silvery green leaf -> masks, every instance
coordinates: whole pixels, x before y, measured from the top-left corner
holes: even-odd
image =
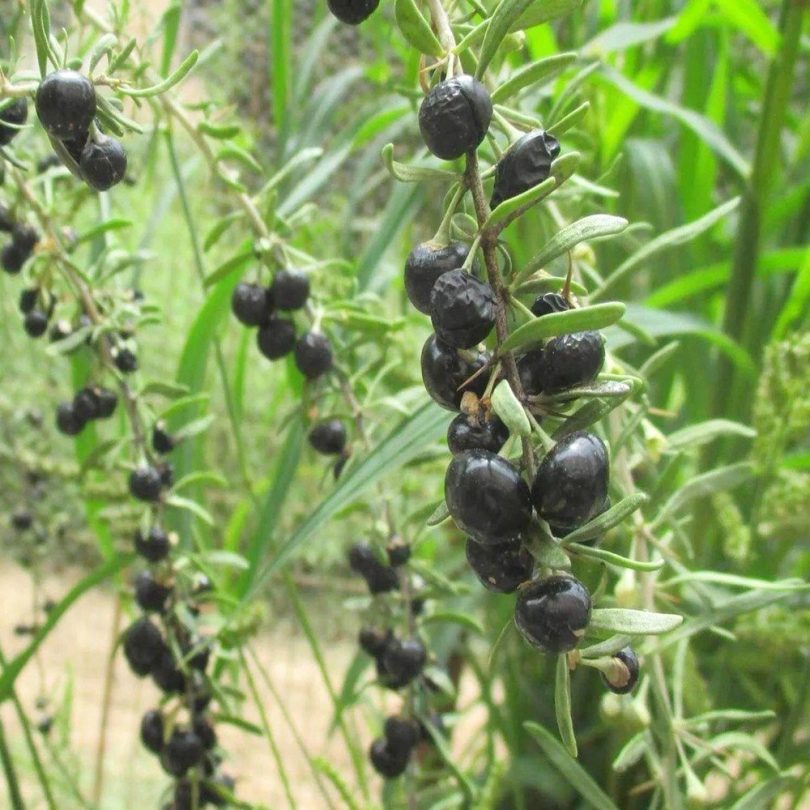
[[[670,434],[667,438],[668,446],[673,449],[688,449],[701,446],[719,437],[732,436],[740,436],[751,439],[757,435],[755,430],[743,424],[723,419],[714,419],[686,427]]]
[[[579,653],[583,658],[593,659],[613,655],[625,647],[631,644],[633,637],[626,634],[617,634],[601,642],[584,647],[577,648]]]
[[[683,616],[676,614],[668,614],[629,609],[611,608],[593,610],[589,626],[589,630],[618,633],[630,635],[655,635],[669,632],[683,623]]]
[[[644,754],[650,743],[649,732],[645,729],[632,737],[623,747],[612,763],[612,769],[618,773],[622,773],[634,766],[640,761]]]
[[[557,658],[555,678],[555,714],[561,739],[567,751],[572,757],[576,757],[578,752],[571,711],[571,697],[570,674],[567,655],[561,653]]]
[[[531,435],[532,429],[524,408],[515,395],[508,380],[503,379],[499,382],[492,394],[491,401],[493,409],[510,431],[522,437],[527,437]]]
[[[577,56],[576,52],[566,52],[541,59],[515,72],[491,94],[493,103],[501,103],[519,92],[526,87],[550,80],[576,60]]]
[[[587,540],[597,537],[621,523],[630,515],[640,508],[649,500],[644,493],[638,492],[626,497],[606,511],[584,525],[571,532],[561,541],[564,546],[573,543],[581,543]]]
[[[592,547],[570,542],[565,542],[564,546],[566,550],[577,555],[622,568],[640,571],[649,572],[658,570],[664,566],[665,560],[658,560],[647,562],[637,561],[600,548]]]
[[[459,179],[455,173],[440,169],[407,165],[394,160],[393,155],[394,146],[390,143],[384,147],[381,152],[384,164],[390,175],[401,182],[416,183],[427,181],[436,181],[447,182]]]
[[[694,500],[708,496],[737,487],[752,477],[754,473],[753,465],[747,461],[730,465],[695,476],[685,483],[665,504],[656,518],[656,523],[677,512]]]

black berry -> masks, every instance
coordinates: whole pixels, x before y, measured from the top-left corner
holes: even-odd
[[[179,694],[185,692],[187,687],[187,680],[184,674],[177,664],[169,647],[165,647],[151,668],[150,673],[155,684],[166,694]]]
[[[532,514],[531,500],[528,486],[514,466],[500,456],[485,450],[471,450],[455,456],[448,468],[445,478],[445,498],[448,509],[456,524],[475,539],[484,544],[499,544],[519,536],[529,525]]]
[[[12,231],[12,242],[15,247],[23,253],[26,258],[30,255],[40,238],[39,232],[32,226],[25,224],[17,224]]]
[[[88,139],[83,148],[80,155],[79,163],[83,179],[93,188],[100,191],[105,191],[117,184],[122,180],[126,172],[127,164],[127,154],[122,144],[116,138],[101,136],[96,140]]]
[[[308,332],[298,340],[295,346],[295,363],[300,372],[309,379],[313,380],[328,372],[332,368],[333,358],[331,345],[328,339],[324,335],[313,332]]]
[[[430,314],[430,296],[437,279],[445,273],[462,267],[469,253],[469,246],[458,241],[446,246],[438,246],[431,242],[417,244],[411,251],[406,261],[404,273],[404,285],[409,300],[417,310],[425,314]]]
[[[459,414],[451,422],[448,428],[447,435],[448,446],[451,452],[456,455],[468,450],[481,449],[496,453],[501,449],[509,437],[509,430],[495,414],[479,414],[473,415]]]
[[[408,755],[419,742],[421,737],[419,724],[412,719],[398,716],[391,716],[386,719],[384,727],[384,735],[390,750],[396,754]]]
[[[95,116],[96,110],[96,98],[94,86],[89,79],[75,71],[69,70],[59,70],[48,75],[39,85],[36,96],[36,111],[42,125],[50,135],[61,140],[73,137],[88,130]]]
[[[22,125],[26,122],[28,114],[28,103],[26,98],[17,98],[13,100],[0,111],[0,146],[8,145],[19,132]]]
[[[217,743],[217,736],[214,727],[210,721],[203,717],[195,717],[193,724],[193,730],[199,739],[204,749],[209,750],[215,747]]]
[[[358,636],[358,641],[362,650],[372,657],[376,658],[380,656],[384,653],[385,648],[393,636],[390,631],[384,631],[368,626],[361,629]]]
[[[472,348],[488,336],[495,324],[496,302],[494,293],[490,285],[479,280],[463,270],[452,270],[440,276],[434,285],[431,294],[431,319],[436,335],[447,344],[459,348]]]
[[[72,401],[58,404],[56,411],[56,425],[59,432],[69,436],[74,436],[81,432],[85,425],[85,421],[79,418],[74,409]]]
[[[32,527],[33,521],[33,516],[26,510],[17,510],[11,514],[11,524],[14,529],[18,531],[24,531]]]
[[[291,270],[281,270],[275,274],[271,287],[271,295],[275,306],[280,310],[289,311],[298,310],[304,306],[309,296],[310,286],[308,277],[303,273]]]
[[[583,431],[578,431],[563,438],[548,452],[539,467],[532,488],[532,500],[539,515],[554,526],[577,527],[588,521],[600,512],[606,500],[609,475],[609,460],[607,450],[603,442],[596,435]]]
[[[489,361],[488,353],[478,353],[472,361],[462,357],[456,349],[443,342],[435,335],[431,335],[423,346],[421,357],[421,368],[423,383],[429,395],[442,407],[454,411],[458,410],[464,393],[470,391],[482,396],[486,388],[488,377],[486,373],[479,373],[470,383],[464,384]]]
[[[142,744],[150,751],[154,753],[160,753],[163,747],[164,741],[164,721],[161,712],[157,710],[150,710],[143,715],[140,728],[140,736]]]
[[[378,738],[372,742],[369,751],[369,758],[375,770],[385,779],[393,779],[402,775],[407,768],[409,756],[393,750],[385,738]]]
[[[97,398],[91,389],[87,388],[83,388],[75,394],[73,401],[73,410],[77,417],[85,423],[96,418],[99,414]]]
[[[163,455],[172,451],[175,447],[176,441],[160,424],[156,424],[153,428],[152,435],[152,447],[155,452]]]
[[[610,675],[602,672],[601,676],[604,683],[609,690],[617,694],[627,694],[633,690],[639,678],[640,667],[637,654],[631,647],[627,646],[615,654],[612,661],[613,666]]]
[[[399,588],[399,579],[396,571],[379,560],[371,545],[362,542],[354,544],[351,548],[348,555],[350,568],[364,578],[372,594],[378,594],[392,591]]]
[[[476,149],[483,140],[489,127],[493,112],[491,98],[486,88],[472,76],[462,75],[445,80],[433,87],[421,104],[419,112],[419,127],[425,144],[432,153],[441,159],[452,160]]]
[[[358,25],[368,18],[377,8],[379,4],[379,0],[328,0],[328,6],[331,13],[339,20],[344,23],[351,25]]]
[[[150,562],[156,563],[162,561],[168,556],[170,549],[170,541],[166,532],[162,529],[158,527],[152,527],[145,537],[140,530],[136,532],[134,544],[136,552],[141,556]]]
[[[114,362],[117,369],[123,373],[131,373],[138,369],[138,365],[137,356],[129,349],[124,347],[118,349],[114,356]]]
[[[172,592],[171,586],[166,585],[157,580],[151,571],[140,571],[135,580],[134,587],[136,601],[140,608],[147,612],[163,612],[167,602]]]
[[[296,338],[294,324],[288,319],[277,317],[270,317],[268,321],[259,328],[257,334],[257,344],[261,353],[269,360],[276,360],[290,353],[295,347]]]
[[[389,560],[389,564],[394,567],[398,567],[407,563],[411,556],[411,546],[403,542],[401,539],[397,538],[390,543],[386,548],[386,552]]]
[[[259,326],[266,323],[270,316],[272,305],[268,289],[260,285],[242,282],[234,288],[231,299],[232,312],[239,321],[247,326]]]
[[[160,762],[168,773],[177,777],[183,776],[189,769],[199,763],[203,756],[204,750],[202,743],[195,733],[189,730],[175,729],[165,747]]]
[[[148,674],[167,648],[159,629],[148,618],[140,618],[125,631],[123,646],[125,655],[132,670],[138,675],[142,677]]]
[[[517,359],[517,366],[521,384],[526,395],[537,395],[543,392],[546,373],[544,363],[543,348],[530,350]]]
[[[321,422],[312,427],[308,435],[309,444],[319,453],[325,455],[338,455],[342,453],[346,445],[347,435],[345,427],[339,419],[329,419]]]
[[[591,614],[591,600],[589,592],[582,583],[570,576],[551,576],[544,579],[535,580],[519,592],[515,612],[515,624],[528,643],[546,653],[564,653],[576,648],[587,628]]]
[[[490,206],[494,208],[507,199],[514,197],[540,184],[550,176],[551,164],[560,152],[560,144],[554,137],[543,131],[538,130],[528,133],[519,138],[500,159],[496,166],[495,181]]]
[[[163,485],[161,474],[159,470],[152,466],[146,465],[137,468],[130,473],[129,480],[129,490],[132,496],[142,501],[153,502],[159,500]]]
[[[13,275],[19,273],[28,257],[28,256],[12,243],[9,243],[3,246],[2,253],[0,253],[0,262],[4,271]]]
[[[109,389],[99,387],[95,387],[91,389],[96,401],[97,413],[97,418],[101,419],[105,419],[112,416],[117,406],[118,398],[115,392]]]
[[[466,542],[466,558],[475,575],[488,590],[499,593],[511,593],[517,590],[518,586],[532,578],[533,566],[533,559],[518,539],[495,545],[483,545],[470,538]]]
[[[392,639],[386,646],[383,656],[383,663],[386,673],[397,683],[404,685],[415,679],[422,671],[427,660],[427,652],[421,641],[415,638],[402,640]]]
[[[47,314],[39,310],[35,309],[25,315],[24,322],[24,328],[26,332],[30,337],[35,338],[41,337],[47,330],[48,326],[48,318]]]
[[[589,331],[559,336],[552,339],[544,346],[543,355],[544,393],[552,394],[593,381],[603,366],[605,358],[604,340],[599,332]]]
[[[536,297],[531,308],[532,313],[537,317],[541,317],[548,314],[564,312],[571,308],[565,297],[557,293],[546,293]]]

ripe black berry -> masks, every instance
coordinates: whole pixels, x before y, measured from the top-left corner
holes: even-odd
[[[300,372],[309,379],[313,380],[328,372],[332,368],[333,357],[330,342],[324,335],[313,332],[308,332],[298,340],[295,346],[295,363]]]
[[[116,409],[118,398],[114,391],[100,387],[93,387],[91,390],[96,400],[97,414],[96,418],[103,419],[111,417]]]
[[[150,502],[157,501],[160,497],[163,486],[160,470],[152,466],[146,465],[137,468],[131,472],[128,483],[130,493],[139,500]]]
[[[459,414],[450,423],[447,433],[447,440],[450,451],[455,455],[459,454],[467,450],[482,449],[497,453],[503,446],[509,437],[509,430],[498,417],[493,414],[479,414],[473,415]]]
[[[47,314],[39,310],[35,309],[25,315],[24,322],[24,328],[26,332],[30,337],[35,338],[41,337],[47,330],[48,326],[48,318]]]
[[[200,740],[194,732],[189,730],[175,729],[166,745],[161,758],[161,763],[166,771],[170,774],[177,777],[183,776],[190,768],[194,766],[202,759],[204,752],[203,746]]]
[[[137,575],[134,586],[136,603],[146,612],[163,612],[167,602],[172,592],[172,587],[164,584],[157,580],[151,572],[144,570]]]
[[[170,549],[170,543],[169,538],[165,531],[158,527],[152,527],[149,532],[145,537],[139,529],[136,533],[134,543],[136,552],[150,562],[156,563],[162,561],[168,556]]]
[[[148,674],[167,648],[159,629],[148,618],[140,618],[125,631],[123,646],[125,655],[131,668],[137,675],[142,677]]]
[[[552,394],[593,381],[603,366],[605,358],[604,340],[599,332],[589,331],[559,336],[548,341],[543,350],[544,393]]]
[[[304,306],[309,296],[310,284],[308,277],[302,272],[291,270],[281,270],[275,274],[271,287],[271,294],[273,302],[278,309],[286,311],[298,310]]]
[[[494,208],[507,199],[514,197],[540,184],[550,176],[551,163],[560,154],[560,144],[554,137],[540,130],[535,130],[524,135],[515,142],[497,163],[493,192],[490,205]]]
[[[601,676],[604,683],[610,691],[619,694],[628,694],[633,690],[638,680],[640,667],[637,655],[631,647],[627,646],[615,654],[612,661],[613,666],[612,671],[609,675],[603,672]]]
[[[606,501],[609,473],[609,460],[605,444],[596,436],[583,430],[563,437],[545,457],[539,467],[532,488],[532,500],[539,515],[553,525],[569,527],[580,526],[598,514]]]
[[[344,23],[351,25],[357,25],[361,23],[371,15],[377,8],[379,4],[379,0],[328,0],[328,7],[332,14],[339,20]]]
[[[363,577],[367,584],[371,593],[376,595],[398,589],[399,585],[399,579],[395,570],[381,562],[376,555],[371,545],[367,543],[356,543],[351,547],[348,555],[350,568]]]
[[[231,299],[232,312],[239,321],[247,326],[259,326],[267,322],[272,308],[272,300],[266,287],[256,284],[241,282],[234,288]]]
[[[0,146],[8,145],[19,132],[22,125],[26,122],[28,114],[28,103],[26,98],[17,98],[13,100],[0,111]]]
[[[163,747],[164,741],[164,721],[161,712],[157,710],[150,710],[143,715],[140,728],[140,737],[143,745],[150,751],[154,753],[160,753]]]
[[[288,319],[273,316],[257,330],[257,344],[261,353],[270,360],[276,360],[290,353],[295,346],[296,337],[294,324]]]
[[[381,656],[392,637],[391,631],[383,631],[369,626],[361,628],[358,637],[360,648],[370,656],[375,658]]]
[[[470,75],[461,75],[446,80],[433,87],[421,104],[419,112],[419,128],[426,145],[433,154],[442,159],[452,160],[476,149],[483,140],[489,127],[492,116],[492,103],[488,90],[478,81]]]
[[[435,335],[431,335],[423,346],[421,357],[421,368],[423,383],[429,395],[442,407],[454,411],[458,411],[464,392],[471,391],[482,397],[486,388],[488,377],[486,373],[479,373],[471,383],[464,383],[488,362],[489,356],[486,352],[477,354],[472,361],[463,358],[456,349],[443,342]]]
[[[328,419],[317,424],[311,428],[308,437],[310,444],[318,453],[325,455],[338,455],[342,453],[346,445],[347,435],[345,427],[339,419]]]
[[[75,71],[69,70],[58,70],[48,75],[39,85],[36,96],[36,111],[42,125],[51,136],[62,140],[73,137],[88,130],[96,114],[96,98],[94,86],[89,79]]]
[[[546,293],[538,296],[533,303],[531,309],[532,313],[537,317],[541,317],[548,314],[563,312],[569,310],[570,306],[567,300],[561,295],[557,293]]]
[[[375,770],[385,779],[393,779],[402,775],[407,768],[409,756],[393,750],[385,738],[378,738],[372,742],[369,751],[369,758]]]
[[[123,373],[131,373],[138,369],[138,365],[137,356],[128,348],[123,347],[118,349],[114,356],[114,362],[117,369]]]
[[[81,432],[85,425],[85,421],[79,418],[74,409],[72,402],[65,402],[58,405],[56,411],[56,425],[59,432],[69,436],[74,436]]]
[[[489,590],[499,593],[511,593],[517,590],[518,586],[532,578],[533,566],[533,559],[518,539],[497,545],[483,545],[470,538],[466,542],[466,558],[473,571],[484,586]]]
[[[75,414],[81,421],[86,422],[95,419],[98,415],[98,401],[92,390],[88,388],[83,388],[75,394],[73,401],[73,409]]]
[[[174,449],[176,441],[161,425],[157,424],[153,427],[152,436],[152,447],[155,452],[163,455],[169,453]]]
[[[458,527],[480,542],[486,544],[499,544],[515,538],[529,526],[532,510],[529,488],[516,468],[503,458],[485,450],[471,450],[455,456],[448,468],[445,479],[445,498],[448,509]]]
[[[151,668],[150,673],[156,685],[166,694],[179,694],[186,691],[187,683],[186,677],[177,664],[169,647],[165,647]]]
[[[37,303],[39,295],[39,290],[36,288],[32,288],[28,289],[25,289],[21,292],[18,305],[19,309],[22,314],[27,314],[33,310]]]
[[[437,336],[447,344],[459,348],[472,348],[488,336],[495,324],[496,301],[494,293],[490,285],[479,280],[463,270],[452,270],[440,276],[434,285],[431,295],[431,320]]]
[[[21,251],[14,243],[9,243],[4,246],[0,255],[0,262],[4,271],[13,275],[19,273],[28,256]]]
[[[383,656],[383,664],[386,672],[396,683],[404,685],[410,682],[420,674],[427,660],[427,652],[421,641],[415,638],[402,640],[392,639],[386,646]]]
[[[469,253],[469,246],[463,243],[455,242],[445,246],[438,246],[432,242],[425,242],[417,245],[412,249],[406,261],[404,272],[405,290],[410,301],[417,310],[425,314],[430,314],[430,296],[436,281],[444,273],[461,268]]]
[[[526,395],[537,395],[543,392],[546,372],[545,371],[543,349],[533,349],[520,356],[517,361],[517,366],[521,384]]]
[[[203,717],[195,717],[193,723],[193,730],[202,744],[204,749],[209,750],[215,747],[217,742],[217,737],[215,729],[210,721]]]
[[[407,563],[411,556],[411,546],[405,543],[399,538],[397,538],[387,545],[386,552],[389,560],[389,564],[393,567],[398,567]]]
[[[582,583],[570,576],[551,576],[544,579],[535,580],[519,592],[515,612],[515,622],[518,629],[529,644],[547,653],[561,653],[570,651],[578,645],[587,628],[591,613],[591,600],[589,592]]]
[[[26,510],[17,510],[11,514],[11,524],[14,529],[18,531],[24,531],[32,527],[33,521],[33,516]]]
[[[32,226],[25,224],[17,224],[12,231],[12,242],[16,248],[22,252],[26,258],[30,255],[40,238],[39,232]]]
[[[386,719],[384,727],[384,735],[391,751],[396,754],[408,755],[419,742],[421,737],[419,725],[414,719],[397,716],[391,716]]]
[[[93,188],[100,191],[105,191],[120,182],[126,173],[127,163],[127,154],[122,144],[117,139],[102,135],[96,140],[88,139],[84,146],[80,155],[79,163],[83,179]]]

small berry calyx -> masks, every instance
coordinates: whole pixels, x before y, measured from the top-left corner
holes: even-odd
[[[496,309],[496,299],[493,289],[488,283],[482,282],[472,275],[460,269],[450,271],[440,276],[434,285],[431,295],[431,319],[436,335],[448,345],[458,348],[472,348],[487,337],[495,325]]]
[[[163,487],[163,480],[160,470],[153,466],[149,465],[143,465],[132,471],[128,479],[129,490],[133,497],[139,500],[147,502],[155,502],[159,500]]]
[[[281,358],[292,352],[296,344],[296,337],[294,324],[286,318],[271,316],[259,328],[257,332],[257,345],[261,354],[268,359],[273,361]]]
[[[495,545],[512,540],[528,528],[532,514],[532,506],[528,487],[517,469],[505,459],[487,450],[470,450],[455,456],[449,465],[445,478],[445,498],[448,509],[458,527],[484,545]]]
[[[603,367],[605,359],[604,341],[600,333],[595,331],[588,331],[558,336],[548,341],[543,350],[543,364],[544,394],[555,394],[580,385],[584,385],[593,381]]]
[[[306,304],[310,293],[310,283],[308,277],[302,272],[291,270],[281,270],[275,274],[270,290],[271,297],[274,304],[281,311],[292,311],[300,309]]]
[[[26,98],[15,98],[0,111],[0,146],[7,146],[19,133],[21,128],[26,122],[28,115],[28,102]]]
[[[459,414],[451,422],[448,428],[447,437],[448,447],[454,456],[469,450],[481,449],[496,453],[501,449],[509,437],[509,430],[494,413],[485,414],[479,411],[475,414]]]
[[[466,545],[466,558],[471,568],[484,587],[493,592],[506,594],[515,592],[521,584],[531,579],[533,571],[533,558],[518,539],[495,545],[484,545],[468,537]]]
[[[479,372],[474,380],[467,382],[489,362],[489,355],[485,352],[479,353],[470,360],[463,356],[454,348],[446,344],[434,334],[429,337],[423,347],[421,355],[421,370],[424,387],[433,400],[443,408],[458,412],[463,394],[469,391],[483,397],[487,382],[487,375]]]
[[[35,104],[38,118],[49,135],[61,140],[72,138],[88,130],[96,114],[96,97],[94,85],[88,78],[75,71],[66,69],[53,72],[44,78],[37,90]]]
[[[589,592],[580,581],[570,576],[553,575],[543,579],[536,579],[519,591],[515,611],[515,624],[526,641],[535,648],[547,653],[563,653],[572,650],[578,645],[588,626],[591,614],[591,598]]]
[[[377,8],[379,4],[379,0],[328,0],[328,6],[331,13],[339,20],[343,23],[355,26],[366,20]]]
[[[309,331],[295,343],[294,355],[296,367],[307,379],[312,380],[319,378],[331,370],[333,362],[333,356],[330,342],[327,337],[319,333]]]
[[[412,249],[407,258],[404,271],[404,283],[407,296],[412,305],[420,312],[426,315],[430,315],[430,297],[434,286],[439,277],[448,272],[462,267],[469,253],[469,246],[463,243],[457,242],[444,246],[428,241],[417,245]],[[474,262],[473,273],[476,266]]]
[[[78,161],[82,176],[86,183],[94,189],[100,191],[105,191],[117,184],[125,177],[127,165],[127,153],[120,141],[112,137],[101,135],[94,140],[89,138],[83,147]]]
[[[562,438],[547,454],[538,468],[532,487],[532,500],[539,515],[553,526],[573,528],[580,526],[599,514],[606,502],[609,477],[609,459],[606,447],[600,438],[585,431],[578,431]]]
[[[308,436],[308,441],[315,451],[323,455],[340,455],[344,451],[347,440],[346,428],[341,420],[333,418],[319,422],[310,429]]]
[[[541,130],[536,130],[525,134],[516,141],[501,158],[496,165],[495,181],[490,205],[493,209],[506,200],[516,196],[540,184],[550,176],[552,162],[560,153],[560,142],[551,135]]]
[[[493,109],[490,95],[486,87],[473,77],[465,74],[445,80],[433,87],[421,103],[419,114],[419,126],[424,142],[432,154],[444,160],[454,160],[476,149],[484,139],[492,118]]]
[[[243,282],[236,285],[231,296],[231,309],[236,318],[243,324],[250,327],[259,326],[267,323],[271,313],[272,301],[267,288],[257,284]]]
[[[639,678],[640,666],[637,654],[629,645],[614,654],[611,660],[611,673],[602,672],[601,677],[606,687],[615,694],[627,694],[633,691]]]

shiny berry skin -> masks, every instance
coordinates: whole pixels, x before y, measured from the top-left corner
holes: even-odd
[[[310,283],[308,277],[302,272],[290,270],[280,270],[275,275],[270,290],[274,305],[279,309],[285,311],[292,311],[300,309],[306,304],[310,291]]]
[[[0,111],[0,146],[7,146],[20,131],[20,127],[26,122],[28,114],[28,103],[26,98],[17,98],[13,100]]]
[[[38,231],[30,225],[24,224],[17,224],[12,231],[12,242],[27,258],[33,250],[40,239],[40,235]]]
[[[142,677],[148,674],[157,663],[162,655],[167,649],[160,631],[148,618],[140,618],[125,631],[123,643],[124,654],[133,672]]]
[[[488,590],[498,593],[513,593],[522,583],[531,579],[533,571],[533,558],[518,539],[497,545],[483,545],[468,537],[466,545],[466,558],[475,575]]]
[[[295,348],[296,338],[294,324],[288,319],[272,316],[260,326],[257,332],[257,345],[261,354],[271,361],[279,359],[290,353]]]
[[[317,424],[310,429],[308,436],[309,443],[316,452],[325,455],[338,455],[342,453],[346,445],[347,435],[345,427],[339,419],[328,419]]]
[[[421,735],[419,725],[414,719],[397,716],[391,716],[386,719],[384,727],[384,735],[390,750],[395,753],[407,755],[419,743]]]
[[[196,717],[193,722],[193,730],[202,743],[204,749],[209,750],[215,747],[217,742],[217,737],[216,732],[211,722],[205,718],[201,717]]]
[[[468,533],[477,541],[488,545],[502,543],[517,537],[528,527],[531,520],[532,510],[529,488],[517,469],[505,459],[485,450],[471,450],[455,456],[449,466],[445,478],[445,499],[449,512],[460,529]]]
[[[120,141],[112,137],[100,136],[96,141],[88,139],[83,148],[80,155],[79,164],[83,178],[88,185],[99,191],[105,191],[117,184],[124,178],[127,166],[127,153]]]
[[[35,308],[39,297],[39,290],[35,288],[21,290],[18,306],[19,309],[22,314],[27,314]]]
[[[140,608],[146,612],[163,612],[167,602],[172,592],[172,587],[159,582],[150,571],[140,571],[137,576],[134,585],[135,599]]]
[[[363,577],[371,593],[375,595],[399,589],[399,579],[395,570],[381,562],[377,557],[371,545],[367,543],[356,543],[351,547],[348,555],[350,568]]]
[[[515,142],[501,158],[496,165],[495,181],[490,205],[493,209],[506,200],[516,196],[540,184],[550,176],[551,163],[560,154],[560,144],[554,137],[540,130],[535,130],[524,135]]]
[[[314,380],[332,370],[333,356],[330,342],[324,335],[309,331],[296,342],[294,351],[295,363],[299,371],[309,380]]]
[[[600,333],[595,331],[588,331],[559,336],[548,341],[543,350],[544,393],[549,394],[558,393],[567,389],[592,382],[601,370],[605,359],[604,341]]]
[[[476,149],[485,137],[491,121],[493,109],[489,92],[478,80],[468,75],[461,75],[446,80],[433,87],[421,103],[419,114],[419,126],[422,137],[430,152],[443,160],[454,160]]]
[[[524,392],[528,396],[537,395],[543,393],[546,373],[545,371],[543,349],[541,348],[528,351],[517,359],[517,366],[519,375]]]
[[[28,257],[16,246],[12,243],[5,244],[0,255],[0,262],[4,271],[11,275],[15,275],[19,273]]]
[[[458,241],[446,246],[439,246],[431,242],[425,242],[417,245],[412,249],[406,261],[404,272],[404,284],[409,301],[418,311],[430,315],[430,296],[437,279],[445,273],[462,267],[469,253],[469,246]]]
[[[637,654],[631,647],[627,646],[613,656],[614,672],[609,676],[602,672],[601,677],[604,684],[611,692],[618,694],[627,694],[633,691],[639,678],[640,666]]]
[[[86,423],[75,412],[72,401],[58,404],[56,411],[56,425],[58,430],[65,435],[72,436],[78,435],[83,429]]]
[[[203,756],[204,750],[202,743],[193,731],[176,728],[172,733],[164,749],[161,759],[161,763],[166,771],[170,774],[177,777],[183,776],[189,769],[199,763]]]
[[[135,549],[138,554],[150,562],[155,563],[162,561],[168,556],[170,549],[170,541],[168,536],[164,530],[158,527],[152,527],[145,538],[139,529],[136,533],[134,543]]]
[[[538,579],[521,589],[518,595],[515,611],[515,624],[528,643],[546,653],[563,653],[572,650],[578,645],[588,626],[591,614],[591,600],[589,592],[582,583],[570,576],[551,576],[544,579]]]
[[[163,483],[160,471],[156,468],[152,466],[147,465],[136,468],[130,475],[128,483],[130,494],[139,500],[147,502],[154,502],[159,500],[163,486]]]
[[[369,751],[369,758],[375,770],[385,779],[393,779],[402,775],[407,768],[409,756],[393,750],[385,738],[378,738],[372,742]]]
[[[98,417],[98,400],[90,388],[83,388],[75,394],[73,401],[73,410],[77,417],[85,423]]]
[[[91,389],[96,401],[97,413],[96,419],[105,419],[112,416],[117,406],[118,398],[114,391],[100,387],[95,387]]]
[[[78,165],[81,159],[82,153],[89,139],[89,132],[85,130],[74,137],[66,138],[61,140],[62,145],[74,163]],[[65,162],[64,157],[58,157],[62,164],[71,168],[69,164]]]
[[[61,140],[73,137],[88,130],[95,116],[96,110],[96,96],[93,84],[89,79],[73,70],[58,70],[45,77],[39,86],[36,95],[36,110],[40,121],[48,134]]]
[[[152,447],[155,452],[162,455],[168,454],[175,448],[176,440],[160,425],[154,425],[152,433]]]
[[[390,630],[384,631],[368,626],[361,629],[358,636],[358,642],[362,650],[371,657],[375,657],[382,656],[387,645],[393,637]]]
[[[541,317],[548,314],[564,312],[570,309],[570,305],[563,296],[557,293],[546,293],[536,297],[531,308],[532,313],[537,317]]]
[[[164,720],[160,711],[156,710],[150,710],[145,713],[142,718],[140,728],[140,735],[141,741],[145,748],[154,753],[160,753],[163,747],[164,741]]]
[[[461,270],[452,270],[442,275],[436,282],[431,293],[431,319],[436,335],[448,345],[458,348],[472,348],[487,337],[495,325],[496,298],[490,285]]]
[[[459,414],[451,422],[448,428],[447,435],[448,448],[455,456],[467,450],[483,449],[496,454],[503,446],[509,437],[509,430],[498,417],[493,414],[485,415],[473,415]]]
[[[433,400],[442,407],[452,411],[458,411],[464,392],[471,391],[482,397],[488,381],[488,374],[484,371],[462,388],[463,384],[488,362],[489,356],[486,352],[478,354],[472,362],[461,357],[456,349],[446,344],[435,335],[431,335],[424,344],[421,355],[421,369],[424,386]]]
[[[344,23],[351,25],[358,25],[368,18],[377,8],[379,4],[379,0],[327,0],[330,12],[339,20]]]
[[[48,325],[48,318],[47,314],[39,310],[35,309],[25,315],[23,324],[26,332],[30,337],[35,338],[41,337],[47,331]]]
[[[257,326],[267,323],[272,307],[272,300],[266,287],[256,284],[242,282],[236,285],[231,296],[231,309],[236,318],[243,324],[250,327]]]
[[[136,371],[138,367],[138,363],[136,355],[129,348],[121,348],[114,354],[114,363],[117,369],[123,373],[127,374]]]
[[[166,694],[179,694],[185,692],[188,684],[186,677],[177,664],[170,649],[166,646],[150,671],[151,677],[158,688]]]
[[[557,538],[564,538],[569,534],[578,528],[578,526],[567,526],[550,523],[549,527],[553,535]],[[597,511],[592,520],[610,509],[612,505],[610,496],[607,496],[603,504]],[[601,539],[601,535],[580,541],[579,542],[584,545],[595,545]]]
[[[386,645],[383,655],[383,663],[385,670],[392,679],[398,683],[407,684],[416,678],[422,671],[427,660],[427,652],[421,641],[417,639],[409,639],[401,640],[394,639]]]
[[[539,515],[554,526],[578,527],[599,514],[606,500],[609,475],[609,457],[604,443],[596,435],[583,431],[578,431],[563,438],[549,451],[539,466],[532,488],[532,500]]]

